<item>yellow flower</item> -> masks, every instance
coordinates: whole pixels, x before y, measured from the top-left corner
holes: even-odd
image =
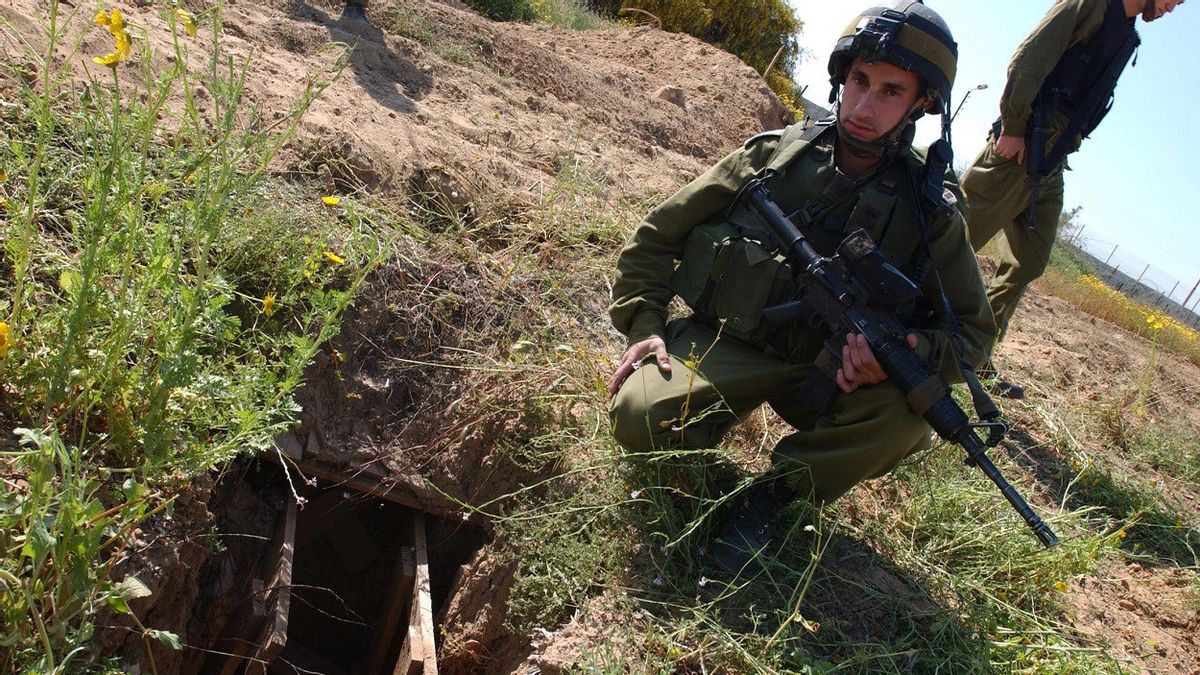
[[[273,315],[276,298],[276,293],[268,293],[262,300],[262,312],[265,316],[270,317]]]
[[[339,265],[344,264],[345,262],[344,258],[331,251],[325,251],[323,256],[332,262]]]
[[[6,171],[2,170],[0,170],[0,182],[6,182],[8,179],[8,175]]]
[[[175,14],[184,27],[189,37],[195,37],[197,34],[197,24],[193,15],[185,10],[181,9],[177,9]]]
[[[1055,582],[1055,587],[1058,591],[1066,593],[1068,587],[1066,583],[1062,581]]]
[[[0,322],[0,358],[4,358],[6,356],[11,345],[10,334],[10,328],[8,324],[4,322]]]
[[[1116,533],[1117,538],[1122,540],[1126,537],[1127,533],[1125,528],[1120,528]]]
[[[127,60],[130,56],[132,43],[120,10],[115,8],[106,16],[103,11],[97,13],[94,20],[97,25],[107,26],[114,40],[115,46],[114,51],[103,56],[93,57],[93,61],[98,64],[114,68],[120,61]]]
[[[335,206],[339,204],[342,198],[335,196],[323,196],[321,199],[323,203],[327,206]]]

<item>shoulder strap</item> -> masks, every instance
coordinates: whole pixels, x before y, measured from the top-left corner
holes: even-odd
[[[1140,39],[1136,31],[1131,31],[1120,49],[1106,68],[1100,79],[1090,90],[1086,98],[1080,103],[1065,129],[1060,135],[1055,144],[1045,156],[1042,166],[1049,168],[1057,165],[1065,156],[1076,135],[1082,132],[1086,134],[1084,127],[1095,118],[1096,114],[1105,106],[1105,99],[1108,98],[1110,104],[1116,82],[1135,51],[1140,44]]]
[[[785,129],[774,152],[769,159],[765,169],[777,173],[782,171],[798,157],[821,135],[832,127],[836,122],[836,118],[832,116],[816,122],[807,128],[801,124],[791,125]]]

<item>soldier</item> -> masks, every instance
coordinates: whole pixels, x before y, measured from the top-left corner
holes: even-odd
[[[985,147],[962,177],[963,208],[972,247],[977,251],[1002,231],[998,268],[986,291],[1002,339],[1026,286],[1045,272],[1063,208],[1063,171],[1066,153],[1074,152],[1107,113],[1118,78],[1139,40],[1133,26],[1137,15],[1150,22],[1170,12],[1184,0],[1059,0],[1018,48],[1009,65],[1007,84],[1000,102],[1001,115]],[[1024,388],[998,378],[995,391],[1010,398],[1023,398]],[[995,376],[995,369],[988,363],[983,372]],[[1035,178],[1036,187],[1032,189],[1027,173]]]
[[[767,237],[726,216],[741,187],[768,167],[778,174],[767,183],[776,201],[823,255],[831,255],[845,234],[864,227],[883,251],[916,280],[933,309],[911,313],[908,343],[953,382],[962,380],[960,359],[982,364],[995,331],[979,272],[957,209],[942,209],[923,236],[918,202],[911,187],[924,162],[911,148],[915,121],[926,112],[944,113],[955,73],[958,49],[943,19],[918,1],[905,0],[895,9],[874,7],[855,18],[837,42],[828,63],[837,113],[807,130],[796,126],[754,137],[649,213],[620,254],[609,316],[629,341],[609,384],[614,437],[634,452],[666,447],[713,448],[730,427],[765,402],[796,430],[773,449],[774,468],[739,500],[709,549],[716,563],[734,574],[768,543],[781,502],[804,495],[819,503],[833,501],[861,480],[885,475],[914,450],[928,446],[931,428],[907,406],[904,393],[887,377],[862,336],[848,335],[829,405],[805,403],[804,383],[823,342],[813,330],[798,324],[777,330],[763,323],[762,308],[786,300],[795,291],[792,272]],[[667,321],[667,306],[676,294],[690,306],[692,315]],[[941,275],[948,304],[941,302]],[[950,306],[952,318],[935,309]]]

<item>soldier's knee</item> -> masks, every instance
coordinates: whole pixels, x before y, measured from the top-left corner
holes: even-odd
[[[653,417],[653,408],[643,397],[634,395],[631,391],[628,381],[618,392],[613,401],[609,413],[613,438],[628,451],[643,452],[654,449],[656,441],[654,430],[661,425]]]

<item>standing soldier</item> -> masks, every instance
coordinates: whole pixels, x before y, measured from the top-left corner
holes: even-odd
[[[977,251],[1001,231],[999,266],[986,291],[1002,339],[1026,286],[1045,272],[1063,208],[1063,171],[1066,155],[1078,149],[1080,142],[1098,126],[1110,107],[1117,80],[1140,41],[1133,27],[1138,13],[1146,21],[1152,21],[1170,12],[1184,0],[1059,0],[1015,52],[1008,69],[1008,81],[1000,102],[1000,118],[993,127],[988,143],[961,178],[965,201],[963,208],[972,247]],[[996,392],[1011,398],[1023,398],[1024,388],[999,379]],[[994,376],[996,370],[989,364],[983,371]]]
[[[798,496],[831,502],[862,480],[886,475],[906,456],[929,443],[930,426],[909,408],[904,391],[885,374],[862,335],[846,335],[842,364],[822,403],[807,384],[823,339],[806,325],[770,326],[763,319],[763,308],[796,297],[795,275],[761,226],[730,209],[749,180],[774,172],[767,184],[779,205],[822,255],[829,256],[848,233],[863,228],[898,267],[914,278],[927,301],[905,315],[909,345],[953,382],[962,381],[961,363],[982,364],[995,332],[976,261],[965,236],[964,224],[947,193],[930,215],[913,190],[924,161],[911,147],[916,121],[926,112],[944,113],[956,70],[957,47],[942,17],[916,0],[904,0],[895,8],[874,7],[855,17],[835,46],[828,63],[837,114],[808,129],[797,126],[756,136],[649,213],[619,256],[610,313],[614,325],[629,341],[611,381],[613,435],[625,447],[638,453],[663,448],[713,448],[732,426],[766,402],[796,430],[773,448],[774,468],[739,500],[708,551],[720,566],[736,574],[769,542],[782,503]],[[692,309],[692,315],[668,321],[668,304],[677,295]]]

